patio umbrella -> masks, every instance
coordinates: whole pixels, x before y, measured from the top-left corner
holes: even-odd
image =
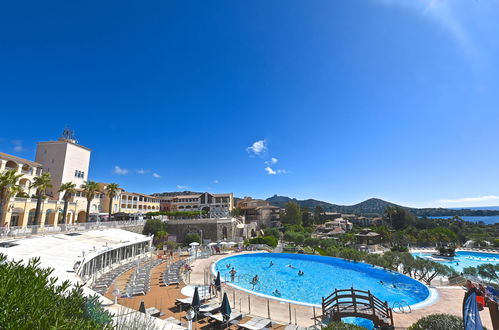
[[[143,300],[142,300],[140,304],[139,311],[140,312],[145,314],[146,313],[145,304]]]
[[[209,246],[214,246],[218,244],[219,243],[213,242],[212,242],[207,245]]]
[[[464,330],[471,330],[482,329],[482,325],[478,308],[476,300],[476,294],[475,290],[469,290],[465,295],[463,303],[463,308]]]
[[[226,292],[224,292],[223,300],[220,309],[220,311],[223,317],[223,320],[226,322],[227,326],[230,319],[231,311],[231,309],[229,301]]]
[[[200,299],[198,289],[198,287],[195,287],[195,288],[192,301],[191,306],[196,312],[196,314],[198,310],[200,305]]]
[[[192,247],[201,245],[197,242],[191,242],[189,245]]]
[[[217,276],[215,280],[214,285],[216,287],[217,291],[220,291],[221,287],[221,283],[220,272],[217,272]]]

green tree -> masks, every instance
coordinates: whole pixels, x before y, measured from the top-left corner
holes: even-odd
[[[21,192],[22,188],[17,184],[18,180],[24,175],[20,174],[16,174],[16,170],[8,170],[0,174],[0,227],[6,225],[9,220],[5,219],[10,198]]]
[[[416,221],[416,217],[412,213],[406,209],[402,207],[393,206],[389,206],[385,208],[384,218],[385,222],[391,225],[394,229],[399,230],[405,229],[408,226],[412,224]]]
[[[279,230],[278,228],[267,228],[263,230],[265,231],[264,232],[265,236],[273,236],[278,240],[279,240],[282,234]]]
[[[30,259],[27,263],[7,261],[6,255],[0,254],[0,282],[3,286],[0,290],[1,311],[0,316],[0,329],[105,329],[112,329],[112,316],[104,310],[97,296],[88,297],[84,294],[81,286],[77,285],[72,288],[69,281],[65,281],[61,284],[57,284],[57,279],[51,276],[54,270],[41,268],[39,258]]]
[[[298,204],[294,202],[288,202],[285,207],[284,213],[281,217],[281,220],[282,224],[296,224],[301,225],[302,223],[302,213]]]
[[[148,219],[145,224],[143,229],[142,234],[147,236],[152,235],[156,236],[159,232],[165,232],[167,231],[167,227],[166,223],[159,219]]]
[[[95,196],[99,191],[99,187],[97,183],[93,181],[88,181],[81,185],[81,189],[83,190],[83,193],[87,201],[86,210],[86,222],[89,222],[89,216],[91,203]]]
[[[323,222],[324,209],[320,206],[317,205],[314,209],[314,223],[319,224]]]
[[[109,183],[105,188],[106,195],[107,195],[109,199],[108,212],[108,221],[111,221],[112,209],[113,203],[113,199],[117,196],[118,196],[121,191],[119,184],[115,183]]]
[[[42,201],[45,195],[47,189],[52,187],[51,179],[51,175],[48,171],[38,176],[33,179],[33,183],[31,184],[31,188],[36,188],[36,195],[37,201],[34,218],[34,225],[39,225],[40,223],[41,207]]]
[[[201,243],[201,239],[199,234],[195,233],[190,233],[185,236],[185,244],[188,245],[193,242]]]
[[[464,275],[475,276],[475,278],[478,274],[477,269],[475,267],[469,266],[471,267],[467,267],[463,268],[463,273]]]
[[[302,211],[302,220],[303,226],[304,226],[308,227],[313,225],[314,221],[314,219],[313,214],[307,209],[309,208],[304,208],[300,211]]]
[[[238,207],[234,207],[236,208],[233,208],[231,212],[231,216],[236,217],[238,217],[244,215],[244,211],[240,208]]]
[[[60,192],[64,192],[63,197],[64,205],[63,209],[62,224],[66,224],[66,220],[68,208],[69,201],[73,195],[76,191],[76,184],[75,184],[71,182],[68,182],[61,185],[58,191]]]
[[[477,272],[479,276],[490,281],[497,283],[499,283],[499,264],[482,264],[477,266]]]

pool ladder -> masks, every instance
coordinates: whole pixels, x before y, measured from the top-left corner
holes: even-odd
[[[395,302],[394,302],[392,306],[392,310],[395,312],[400,313],[411,313],[412,311],[412,310],[409,304],[404,300],[401,301]]]

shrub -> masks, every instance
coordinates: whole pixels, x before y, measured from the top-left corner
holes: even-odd
[[[277,239],[273,236],[260,236],[250,239],[249,242],[251,244],[265,244],[272,247],[276,247],[278,243]]]
[[[448,314],[431,314],[420,319],[408,328],[411,330],[464,330],[464,323],[462,318],[460,317]]]
[[[151,234],[156,236],[158,232],[165,232],[166,230],[166,223],[158,219],[150,219],[148,220],[147,220],[144,226],[142,233],[144,235],[151,235]]]
[[[199,234],[195,233],[190,233],[192,234],[187,234],[185,237],[185,244],[188,245],[193,242],[196,242],[201,243],[201,239]]]
[[[51,276],[53,269],[47,268],[40,268],[40,258],[32,258],[25,264],[18,262],[8,262],[5,255],[0,254],[0,299],[1,303],[0,324],[0,329],[112,329],[112,319],[110,314],[103,309],[96,296],[88,297],[84,295],[81,286],[70,287],[70,281],[64,281],[61,285],[56,284],[57,279]]]

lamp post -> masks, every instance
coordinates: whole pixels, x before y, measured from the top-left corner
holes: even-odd
[[[192,330],[192,321],[194,318],[196,313],[195,312],[193,308],[190,308],[186,313],[186,318],[188,322],[188,330]]]

